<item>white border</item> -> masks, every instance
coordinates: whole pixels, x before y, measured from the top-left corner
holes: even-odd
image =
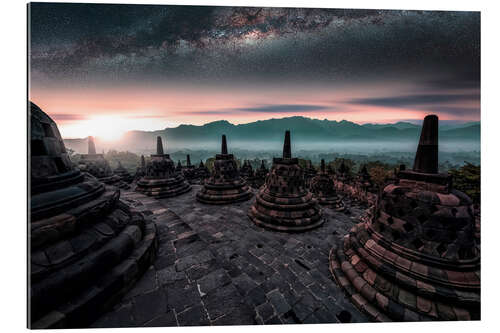
[[[461,332],[468,332],[490,328],[499,327],[500,296],[498,292],[500,275],[498,262],[500,230],[498,226],[500,222],[497,206],[500,200],[498,193],[500,188],[498,167],[500,163],[498,144],[500,140],[498,127],[500,110],[498,101],[499,71],[499,2],[489,1],[423,0],[418,1],[372,0],[329,1],[325,0],[252,0],[235,0],[143,1],[139,0],[129,1],[64,1],[67,2],[158,4],[188,4],[242,6],[306,7],[451,10],[481,11],[482,29],[482,178],[482,221],[482,322],[372,324],[318,325],[290,325],[255,327],[179,328],[175,332],[201,331],[205,330],[230,332],[235,331],[250,332],[256,329],[266,332],[277,331],[285,332],[309,330],[350,332],[354,331],[391,332],[416,332],[445,330]],[[5,332],[17,332],[25,329],[26,325],[26,136],[26,4],[20,1],[4,2],[2,4],[1,34],[2,97],[0,125],[2,159],[0,177],[1,200],[0,213],[0,242],[1,246],[0,257],[1,276],[0,287],[0,324]],[[111,332],[110,328],[102,330],[87,330],[86,332]],[[159,331],[165,329],[159,328],[147,331]]]

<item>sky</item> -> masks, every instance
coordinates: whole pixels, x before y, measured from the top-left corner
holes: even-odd
[[[56,121],[64,138],[77,138],[92,135],[111,140],[117,139],[127,130],[157,130],[182,124],[201,124],[224,119],[236,124],[266,119],[300,115],[317,119],[347,120],[359,123],[390,123],[400,121],[418,122],[427,114],[437,114],[442,121],[463,122],[480,120],[480,12],[399,11],[373,10],[178,6],[32,3],[29,8],[30,34],[29,38],[30,98]]]

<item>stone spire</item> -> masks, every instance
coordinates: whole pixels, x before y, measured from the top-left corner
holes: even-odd
[[[232,154],[228,154],[226,136],[222,134],[221,154],[216,154],[213,164],[211,176],[205,180],[203,186],[196,195],[196,199],[200,202],[207,204],[213,204],[217,205],[222,204],[229,204],[248,200],[252,195],[252,193],[245,181],[240,175],[236,162]],[[204,169],[203,173],[207,173]]]
[[[325,220],[322,215],[321,209],[316,200],[314,200],[312,194],[306,186],[303,168],[298,164],[298,159],[291,157],[290,131],[286,130],[283,154],[283,158],[273,158],[273,164],[271,169],[265,180],[265,184],[260,188],[255,201],[249,210],[248,215],[253,222],[259,226],[280,231],[292,231],[299,232],[308,230],[320,226]]]
[[[96,153],[96,149],[94,141],[94,137],[93,136],[89,136],[88,139],[88,154],[91,155],[95,155]]]
[[[163,155],[164,153],[163,147],[162,140],[161,136],[157,136],[157,153],[155,154],[159,155]]]
[[[397,179],[388,184],[379,195],[373,213],[366,219],[352,228],[338,248],[332,249],[330,256],[330,269],[336,281],[346,292],[353,303],[364,310],[373,321],[474,320],[480,319],[480,247],[475,238],[476,222],[471,208],[472,200],[465,194],[453,188],[448,175],[437,173],[438,135],[438,118],[434,115],[425,117],[413,171],[408,171],[401,167]]]
[[[345,164],[343,159],[339,168],[339,172],[342,173],[342,174],[347,172],[347,166],[346,168]]]
[[[221,150],[221,154],[226,155],[228,154],[226,138],[226,135],[222,135],[222,141]]]
[[[342,200],[336,191],[334,182],[333,181],[326,171],[325,161],[322,158],[320,166],[320,173],[316,175],[311,179],[310,186],[310,190],[314,195],[318,201],[321,205],[326,206],[337,211],[342,211],[346,208]]]
[[[290,131],[288,129],[285,133],[285,137],[283,149],[283,158],[289,158],[293,157],[291,155]]]
[[[413,168],[413,171],[423,173],[431,173],[433,174],[438,173],[438,117],[435,115],[427,115],[424,119],[422,130]]]
[[[175,164],[170,158],[169,154],[165,154],[163,150],[162,138],[157,135],[157,149],[156,154],[152,154],[150,160],[148,161],[144,176],[138,180],[135,191],[157,198],[162,198],[178,196],[191,190],[191,186],[187,182],[182,172],[176,169]]]
[[[189,167],[191,166],[190,156],[191,155],[187,154],[187,165],[186,163],[187,167]]]
[[[79,168],[92,175],[99,179],[102,182],[108,185],[111,185],[126,189],[130,187],[126,183],[122,181],[121,177],[117,174],[113,172],[108,162],[104,157],[104,151],[103,149],[102,154],[98,154],[96,151],[95,141],[93,136],[88,136],[88,154],[83,154],[79,162]]]

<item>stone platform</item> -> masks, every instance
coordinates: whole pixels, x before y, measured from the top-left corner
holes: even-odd
[[[327,208],[323,209],[326,222],[319,228],[298,234],[271,231],[257,227],[247,216],[247,212],[255,199],[224,206],[203,205],[195,200],[195,194],[201,186],[193,185],[194,190],[174,198],[156,199],[128,191],[122,191],[122,198],[155,221],[160,244],[157,259],[144,276],[113,310],[105,314],[94,323],[91,327],[226,325],[361,322],[369,322],[368,318],[353,305],[334,281],[329,271],[328,255],[331,247],[340,245],[340,240],[358,221],[364,210],[356,206],[350,208],[350,216]]]

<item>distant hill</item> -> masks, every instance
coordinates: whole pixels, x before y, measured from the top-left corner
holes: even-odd
[[[158,135],[162,136],[167,144],[167,148],[181,149],[188,148],[196,149],[203,148],[213,148],[218,146],[221,134],[227,134],[229,146],[250,149],[249,144],[254,143],[259,145],[259,149],[266,149],[268,144],[278,144],[282,141],[284,130],[291,130],[293,142],[303,144],[326,143],[387,142],[410,142],[417,144],[421,126],[405,122],[399,122],[392,124],[368,124],[360,125],[346,120],[340,121],[320,120],[298,116],[278,119],[271,119],[236,125],[224,120],[212,122],[201,126],[193,125],[183,125],[158,131],[131,131],[126,133],[121,140],[113,145],[103,142],[96,141],[98,151],[111,149],[137,151],[147,151],[155,148],[155,139]],[[480,141],[480,124],[476,122],[456,127],[444,126],[440,128],[440,140]],[[87,151],[87,139],[66,139],[65,144],[76,152],[83,153]]]

